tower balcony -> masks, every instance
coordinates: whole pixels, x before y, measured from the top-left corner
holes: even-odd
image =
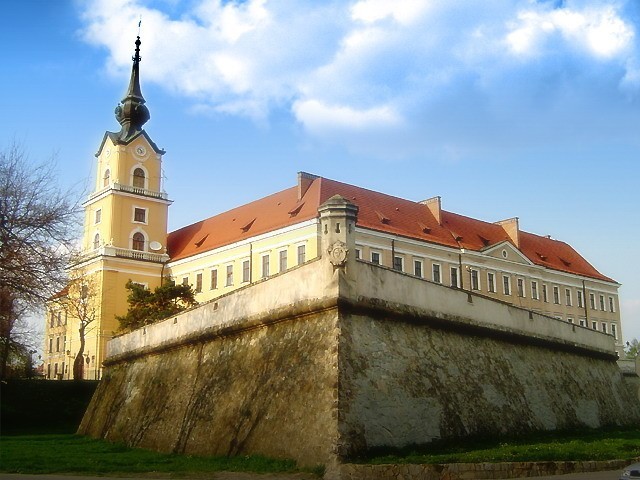
[[[78,261],[85,262],[101,256],[124,258],[145,261],[153,263],[165,263],[171,258],[165,253],[159,253],[135,250],[131,249],[116,247],[109,245],[104,245],[96,249],[85,252]]]
[[[89,204],[94,200],[111,192],[111,191],[129,193],[155,199],[161,200],[165,202],[172,203],[168,198],[167,192],[162,192],[154,191],[139,187],[119,183],[115,182],[102,189],[92,193],[83,204],[84,207]]]

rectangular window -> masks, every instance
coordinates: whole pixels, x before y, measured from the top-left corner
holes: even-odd
[[[227,265],[226,270],[226,286],[232,286],[233,284],[233,265]]]
[[[554,304],[560,304],[559,297],[559,287],[557,286],[553,286],[553,298]]]
[[[381,256],[379,252],[372,251],[371,254],[371,262],[375,264],[380,264],[381,262]]]
[[[599,299],[600,309],[601,311],[605,311],[605,299],[604,295],[599,295]]]
[[[453,287],[458,288],[459,286],[458,273],[458,268],[456,267],[450,267],[450,286]]]
[[[565,290],[565,297],[566,305],[568,306],[572,306],[572,298],[571,289],[567,288]]]
[[[607,324],[604,322],[602,322],[601,325],[602,331],[603,333],[607,333]]]
[[[245,260],[242,264],[242,272],[243,270],[242,277],[242,282],[250,282],[250,262],[249,260]]]
[[[97,209],[95,213],[95,224],[99,224],[101,221],[101,209]]]
[[[510,278],[509,276],[503,275],[503,294],[506,295],[511,295],[510,284]]]
[[[441,266],[438,264],[433,264],[432,267],[432,278],[433,282],[437,283],[441,283]]]
[[[355,251],[356,259],[361,259],[361,250],[358,248],[356,248]]]
[[[577,290],[577,305],[579,308],[583,308],[584,306],[583,297],[583,293],[581,290]]]
[[[471,281],[471,288],[474,290],[480,290],[479,275],[479,271],[474,269],[472,269],[470,273]]]
[[[195,292],[198,293],[202,292],[202,273],[197,273],[196,278],[196,285]]]
[[[421,260],[414,260],[414,275],[421,278],[423,277],[423,264]]]
[[[539,298],[538,288],[538,284],[537,281],[531,281],[531,294],[533,299],[538,300]]]
[[[211,275],[210,288],[211,290],[219,288],[218,287],[218,274],[217,269],[212,269],[211,272],[210,277]]]
[[[142,208],[134,208],[134,221],[136,222],[145,223],[146,221],[146,209]]]
[[[262,256],[262,278],[265,278],[269,276],[269,256],[268,254]]]
[[[183,277],[182,282],[182,284],[186,286],[187,285],[189,285],[189,277],[187,276],[188,277]]]
[[[56,315],[55,312],[51,312],[50,325],[50,327],[54,327]]]
[[[595,295],[592,293],[590,293],[589,296],[590,302],[590,306],[592,310],[594,310],[596,309],[595,300]]]
[[[493,273],[488,273],[487,275],[488,287],[488,291],[492,293],[496,293],[495,278],[495,274]]]
[[[573,324],[574,322],[572,318],[567,318],[568,323],[569,323]]]
[[[597,330],[597,323],[596,321],[592,321],[592,328],[593,330]]]
[[[404,271],[403,264],[403,257],[398,256],[394,256],[393,265],[393,269],[398,271],[402,272]]]
[[[579,319],[579,322],[580,326],[584,327],[585,325],[585,319]]]
[[[617,331],[616,324],[611,323],[611,333],[617,340]]]
[[[518,295],[519,297],[523,297],[525,296],[525,292],[524,279],[520,278],[517,278],[517,283]]]
[[[50,338],[49,341],[49,353],[52,353],[53,351],[53,338]]]
[[[279,253],[279,272],[283,272],[287,270],[287,250],[281,250]]]
[[[613,313],[614,311],[615,313],[615,307],[614,298],[612,297],[608,297],[609,305],[609,311]]]
[[[60,337],[56,337],[56,352],[59,352],[60,350]]]
[[[306,259],[306,246],[304,245],[299,245],[297,248],[297,261],[298,265],[305,263]]]
[[[546,303],[548,303],[548,296],[547,285],[545,284],[542,285],[543,301]]]

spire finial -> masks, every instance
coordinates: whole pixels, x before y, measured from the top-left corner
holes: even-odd
[[[119,137],[122,141],[126,142],[141,131],[143,126],[150,118],[149,110],[145,105],[145,100],[141,92],[139,76],[140,50],[141,41],[138,35],[135,44],[135,53],[132,59],[133,62],[131,76],[128,89],[125,97],[115,109],[116,118],[122,127]]]

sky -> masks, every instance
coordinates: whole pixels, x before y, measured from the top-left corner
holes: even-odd
[[[444,209],[490,222],[518,216],[522,230],[567,241],[601,272],[622,284],[620,291],[623,338],[640,338],[640,265],[637,248],[640,230],[640,0],[312,0],[6,0],[0,15],[0,149],[14,141],[22,143],[33,161],[56,161],[60,185],[72,194],[89,188],[95,174],[95,155],[105,131],[119,131],[113,112],[127,89],[136,34],[141,36],[141,85],[152,118],[144,128],[166,154],[164,158],[165,189],[174,202],[169,211],[169,225],[172,230],[294,185],[299,170],[416,201],[440,195]]]

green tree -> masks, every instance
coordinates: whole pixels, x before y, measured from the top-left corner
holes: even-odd
[[[640,353],[640,344],[639,340],[634,338],[634,339],[629,342],[626,342],[625,354],[627,359],[635,359]]]
[[[192,287],[184,284],[177,285],[169,278],[165,278],[161,286],[157,287],[153,292],[147,288],[130,280],[126,283],[126,287],[129,291],[128,299],[129,309],[126,315],[117,317],[121,330],[133,330],[149,324],[154,323],[174,315],[186,309],[197,305]]]

